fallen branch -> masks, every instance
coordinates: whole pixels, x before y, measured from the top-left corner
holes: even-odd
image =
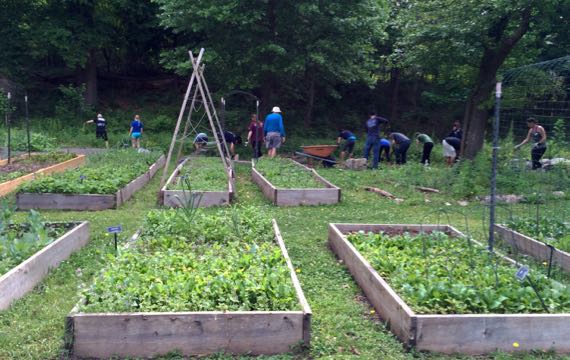
[[[440,190],[432,188],[424,187],[420,186],[416,186],[415,188],[420,191],[424,192],[433,193],[440,193]]]
[[[373,192],[385,197],[392,199],[396,199],[396,196],[388,192],[378,188],[372,187],[365,187],[365,190],[368,191]]]

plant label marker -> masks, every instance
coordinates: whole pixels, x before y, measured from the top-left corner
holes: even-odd
[[[108,233],[110,233],[114,234],[114,242],[115,252],[117,252],[118,236],[117,234],[121,232],[122,232],[122,226],[120,225],[116,226],[112,226],[107,228]]]
[[[517,271],[515,275],[516,277],[519,281],[523,281],[527,276],[528,275],[530,270],[529,270],[528,266],[521,266]]]

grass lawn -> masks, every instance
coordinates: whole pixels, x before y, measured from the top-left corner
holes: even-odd
[[[395,168],[358,172],[334,169],[320,169],[319,173],[342,189],[342,203],[332,206],[296,207],[280,208],[269,205],[256,185],[250,182],[249,165],[237,165],[237,203],[258,205],[260,210],[272,214],[277,220],[305,293],[313,311],[311,349],[283,356],[263,357],[273,359],[469,359],[465,356],[443,356],[406,351],[401,344],[380,321],[343,265],[338,262],[327,246],[327,224],[333,222],[388,223],[450,223],[461,230],[468,230],[476,237],[486,240],[483,215],[486,208],[478,202],[472,201],[464,207],[457,204],[457,199],[446,193],[426,195],[414,189],[412,185],[397,182],[399,172]],[[32,293],[15,303],[9,310],[0,312],[0,359],[51,359],[66,358],[63,349],[64,318],[78,300],[78,288],[91,282],[113,252],[112,237],[106,235],[106,227],[121,224],[124,230],[120,237],[123,241],[136,230],[148,209],[157,207],[156,203],[160,172],[147,186],[119,209],[94,212],[42,211],[46,220],[87,220],[91,222],[91,239],[90,244],[61,265]],[[476,359],[560,359],[554,355],[533,353],[514,356],[501,354]],[[362,189],[366,186],[380,187],[405,200],[401,204]],[[211,359],[226,359],[231,357],[219,355]],[[166,358],[175,359],[181,358],[174,354]],[[568,207],[567,201],[556,206]],[[199,211],[216,212],[214,208]],[[434,211],[443,207],[447,212]],[[522,205],[519,211],[526,211]]]

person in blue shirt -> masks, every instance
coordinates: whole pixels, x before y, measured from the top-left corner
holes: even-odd
[[[277,155],[277,150],[285,141],[285,132],[283,124],[283,120],[280,108],[276,106],[272,108],[272,113],[267,115],[265,119],[263,130],[265,139],[266,147],[268,150],[268,157],[273,158]]]
[[[344,161],[344,157],[348,152],[348,157],[346,158],[350,158],[352,157],[355,144],[357,138],[356,137],[353,133],[347,130],[340,130],[339,133],[337,140],[337,144],[340,144],[341,140],[342,139],[346,140],[345,141],[341,148],[340,159],[341,162]]]
[[[388,163],[389,162],[391,161],[390,157],[391,145],[390,141],[384,138],[380,139],[380,148],[379,152],[380,156],[380,161],[384,161],[384,157],[381,155],[383,154],[385,155],[385,159]]]
[[[139,115],[135,115],[134,119],[131,123],[130,131],[129,132],[129,136],[131,137],[132,145],[133,148],[140,148],[140,140],[142,136],[143,130],[143,124],[140,120],[140,116]]]
[[[396,160],[396,164],[406,164],[407,160],[407,152],[411,144],[411,140],[402,133],[394,132],[389,136],[395,148],[394,152]]]
[[[364,149],[364,153],[363,157],[368,160],[369,155],[371,148],[373,151],[373,158],[372,169],[377,169],[379,161],[380,144],[379,137],[382,124],[388,123],[388,120],[382,117],[377,116],[375,112],[370,112],[369,117],[365,124],[365,129],[367,137]]]

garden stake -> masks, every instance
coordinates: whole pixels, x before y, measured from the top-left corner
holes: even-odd
[[[25,98],[25,111],[26,121],[27,141],[28,157],[31,157],[31,151],[30,132],[29,116],[28,101],[28,97],[26,93]]]
[[[547,276],[549,278],[551,277],[551,273],[552,265],[553,255],[555,248],[554,246],[550,244],[546,244],[550,249],[550,253],[549,260]]]

